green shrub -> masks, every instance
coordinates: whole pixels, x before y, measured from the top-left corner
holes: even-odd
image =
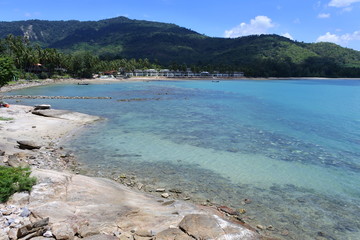
[[[8,121],[15,120],[13,118],[9,118],[3,117],[0,116],[0,121]]]
[[[33,80],[38,79],[38,76],[36,74],[27,72],[22,72],[20,76],[21,79],[29,80]]]
[[[30,173],[31,173],[29,168],[16,168],[0,166],[0,202],[6,202],[9,198],[10,196],[16,192],[29,191],[31,190],[32,186],[36,184],[36,180],[34,177],[30,177]]]
[[[38,74],[38,78],[41,79],[45,79],[49,78],[49,77],[48,73],[44,72],[40,72],[42,73]]]

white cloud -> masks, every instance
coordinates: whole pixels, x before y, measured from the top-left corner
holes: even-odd
[[[321,13],[323,14],[319,14],[318,17],[319,18],[323,19],[328,18],[330,18],[331,15],[327,13]]]
[[[327,34],[318,37],[316,41],[317,42],[330,42],[338,44],[340,43],[340,38],[339,36],[335,34],[331,34],[330,32],[325,33]]]
[[[39,12],[35,12],[31,13],[32,12],[26,12],[25,14],[24,12],[24,17],[29,18],[35,18],[41,15]]]
[[[332,7],[337,7],[341,8],[344,7],[348,7],[354,3],[359,2],[360,2],[360,0],[331,0],[329,4],[328,5]]]
[[[332,34],[329,32],[328,32],[324,35],[318,37],[316,41],[317,42],[331,42],[339,45],[346,46],[347,46],[349,42],[354,41],[360,41],[360,31],[354,31],[356,32],[340,35]]]
[[[267,33],[268,29],[275,27],[274,26],[274,25],[269,17],[265,16],[258,16],[253,19],[250,20],[250,23],[244,23],[244,22],[237,26],[229,30],[226,30],[224,36],[230,38],[234,38],[242,36],[252,35],[259,34],[263,34]]]
[[[294,39],[289,33],[286,33],[282,34],[282,36],[288,38],[292,40],[294,40]]]

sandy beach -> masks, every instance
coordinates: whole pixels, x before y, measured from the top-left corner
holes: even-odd
[[[62,110],[39,110],[40,114],[34,114],[34,108],[29,106],[12,105],[8,108],[0,108],[0,123],[1,149],[0,165],[11,166],[31,166],[33,176],[37,177],[37,184],[30,193],[17,193],[5,204],[0,204],[0,239],[13,239],[24,238],[28,239],[39,236],[48,236],[58,239],[75,239],[79,237],[93,239],[94,235],[99,239],[246,239],[266,239],[256,233],[254,229],[241,222],[241,214],[235,210],[222,206],[199,206],[183,201],[172,199],[165,189],[158,189],[162,194],[160,198],[127,187],[112,180],[88,177],[76,174],[76,162],[73,155],[68,153],[61,147],[61,143],[81,129],[85,124],[93,124],[97,121],[102,121],[99,117]],[[45,225],[23,236],[19,233],[24,227],[31,228],[44,221]],[[20,143],[26,141],[37,147],[31,150],[23,147]],[[24,209],[30,213],[24,216]]]

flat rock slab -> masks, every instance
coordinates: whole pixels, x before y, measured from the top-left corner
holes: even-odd
[[[46,110],[36,110],[32,111],[33,114],[46,117],[58,118],[76,121],[90,122],[95,121],[100,119],[99,117],[81,113],[69,111],[67,110],[62,110],[48,109]]]
[[[217,239],[226,239],[230,236],[242,236],[242,238],[231,238],[235,239],[258,239],[259,235],[239,225],[232,224],[190,203],[175,200],[172,204],[164,205],[162,199],[140,192],[135,191],[109,179],[95,178],[47,170],[34,169],[32,175],[38,178],[38,184],[34,186],[29,199],[29,209],[37,219],[49,217],[49,224],[52,228],[54,235],[67,232],[70,240],[75,236],[88,237],[99,234],[113,235],[117,233],[126,234],[131,234],[140,239],[144,232],[150,233],[157,239],[210,239],[200,237],[213,236]],[[181,228],[187,230],[166,230],[172,227],[177,227],[181,221]],[[211,231],[208,233],[200,232],[200,228],[204,231]],[[225,229],[232,227],[231,233]],[[159,234],[159,238],[155,235]]]

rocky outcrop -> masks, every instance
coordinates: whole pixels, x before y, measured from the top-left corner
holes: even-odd
[[[242,226],[228,222],[213,214],[189,203],[178,201],[172,201],[168,204],[164,204],[165,200],[132,190],[111,180],[100,178],[93,178],[48,170],[34,170],[33,174],[38,180],[38,184],[34,186],[31,192],[28,206],[32,214],[30,219],[34,222],[49,218],[49,228],[56,239],[72,239],[76,236],[88,239],[109,239],[104,235],[116,236],[120,239],[139,239],[143,240],[158,239],[185,239],[258,239],[258,235]]]

